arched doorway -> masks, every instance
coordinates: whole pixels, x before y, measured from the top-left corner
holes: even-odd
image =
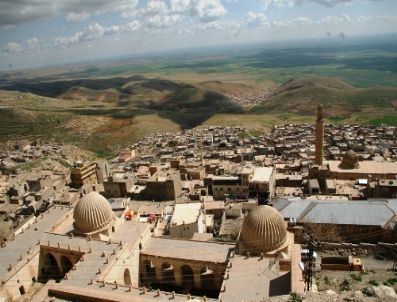
[[[203,289],[213,289],[215,286],[215,277],[213,271],[208,268],[209,267],[205,267],[200,270],[201,287]]]
[[[131,279],[130,273],[129,269],[125,269],[124,272],[124,284],[127,285],[127,286],[132,284]]]
[[[61,261],[62,274],[64,275],[69,272],[72,269],[73,265],[73,264],[70,260],[70,259],[65,256],[62,256]]]
[[[172,265],[166,262],[164,262],[161,267],[162,275],[162,282],[165,284],[169,285],[173,285],[175,284],[175,280],[174,269]]]
[[[43,265],[41,269],[41,277],[42,277],[48,280],[49,279],[53,279],[58,280],[62,278],[63,276],[62,272],[60,272],[57,261],[56,260],[54,256],[50,253],[49,253],[45,256]]]
[[[182,280],[182,284],[185,289],[189,290],[194,287],[195,283],[194,282],[194,273],[192,268],[188,265],[183,265],[181,268]]]

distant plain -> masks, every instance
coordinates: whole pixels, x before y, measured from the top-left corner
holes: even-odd
[[[397,40],[388,38],[373,40],[360,39],[351,41],[312,41],[308,43],[290,43],[270,45],[252,45],[223,48],[180,51],[136,57],[128,57],[98,62],[87,62],[66,66],[17,71],[0,72],[0,137],[2,141],[17,137],[41,137],[75,144],[85,149],[94,151],[101,156],[110,156],[119,149],[150,133],[169,131],[212,125],[243,125],[254,135],[259,135],[277,123],[313,122],[316,105],[324,104],[327,122],[381,125],[383,123],[397,125]]]

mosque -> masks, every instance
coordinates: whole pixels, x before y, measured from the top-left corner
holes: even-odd
[[[81,197],[74,208],[55,206],[27,223],[13,235],[12,240],[5,242],[0,249],[0,268],[1,278],[0,297],[6,301],[29,297],[33,301],[168,301],[172,299],[178,301],[261,301],[271,296],[303,291],[304,287],[300,262],[300,246],[294,243],[294,236],[287,229],[284,219],[276,209],[268,206],[259,206],[250,211],[244,219],[242,230],[236,243],[225,243],[156,237],[152,224],[124,219],[125,214],[113,212],[106,198],[94,191]]]
[[[323,160],[324,138],[324,110],[322,105],[319,105],[317,109],[317,116],[315,128],[315,159],[309,170],[309,180],[317,180],[318,182],[316,190],[320,192],[325,192],[329,191],[327,184],[329,184],[328,180],[347,180],[349,181],[363,179],[368,180],[368,182],[379,179],[388,180],[396,180],[397,162],[382,160],[383,161],[367,160],[361,160],[356,152],[352,150],[349,150],[344,153],[341,160]]]

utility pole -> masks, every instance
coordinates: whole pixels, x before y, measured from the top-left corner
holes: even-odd
[[[305,291],[310,291],[312,287],[312,283],[313,271],[315,265],[314,260],[313,253],[314,255],[314,248],[316,245],[316,243],[311,234],[306,234],[305,237],[308,241],[308,255],[306,260],[305,258],[305,266],[304,264],[305,272]]]

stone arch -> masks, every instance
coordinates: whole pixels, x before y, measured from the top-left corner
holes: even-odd
[[[150,284],[156,281],[156,273],[155,268],[150,260],[145,260],[143,263],[143,267],[144,275],[143,273],[144,279],[140,281],[142,281],[142,283],[146,283]]]
[[[168,262],[164,262],[161,266],[161,267],[162,282],[165,284],[174,285],[175,283],[175,277],[174,270],[173,266],[169,263]]]
[[[127,285],[127,286],[132,284],[130,273],[129,269],[128,268],[124,270],[124,284]]]
[[[73,265],[72,261],[67,257],[66,256],[62,256],[60,262],[61,262],[61,266],[62,272],[63,275],[70,271],[72,269]]]
[[[215,279],[215,277],[214,272],[207,267],[205,267],[200,270],[200,274],[201,288],[204,289],[210,289],[214,287]]]
[[[195,281],[193,269],[188,265],[183,265],[181,268],[181,274],[182,284],[184,288],[189,290],[194,287]]]
[[[56,259],[52,253],[47,253],[44,258],[44,261],[43,266],[41,269],[41,275],[46,278],[51,279],[60,279],[64,276],[60,270],[58,263]]]

